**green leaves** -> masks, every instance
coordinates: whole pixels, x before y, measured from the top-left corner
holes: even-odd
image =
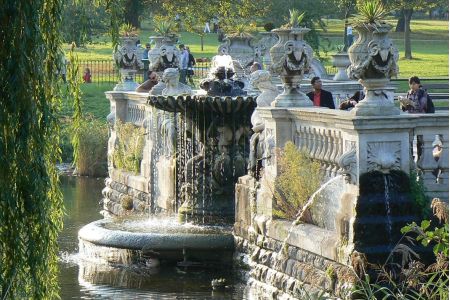
[[[373,24],[378,25],[383,19],[387,14],[389,12],[387,8],[382,4],[381,0],[361,0],[357,2],[357,13],[354,17],[353,22],[356,24]]]
[[[275,197],[276,201],[275,205],[274,214],[280,218],[295,219],[299,211],[306,203],[311,195],[319,188],[322,177],[320,171],[320,164],[311,160],[308,154],[304,151],[298,149],[292,142],[288,142],[280,153],[279,158],[279,163],[281,171],[275,182]]]
[[[0,299],[54,299],[58,297],[57,270],[57,236],[62,227],[63,204],[58,182],[58,177],[55,165],[60,156],[58,147],[59,135],[59,127],[56,115],[60,108],[61,48],[61,20],[62,2],[42,0],[31,1],[21,0],[5,4],[0,11],[0,19],[8,25],[8,31],[2,33],[2,46],[0,53],[5,59],[0,62],[0,73],[2,101],[0,101],[0,272]]]

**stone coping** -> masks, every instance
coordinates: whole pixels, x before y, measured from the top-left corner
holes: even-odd
[[[88,224],[81,228],[78,234],[78,239],[92,243],[98,246],[103,246],[123,249],[136,250],[142,250],[143,248],[155,250],[172,250],[195,249],[212,250],[217,249],[230,250],[234,249],[234,239],[231,230],[226,230],[222,233],[213,234],[191,233],[151,233],[133,232],[107,229],[103,226],[112,219],[102,219]]]
[[[143,176],[139,175],[135,175],[131,173],[112,168],[110,168],[109,173],[109,177],[114,181],[122,184],[132,188],[136,190],[148,193],[149,192],[148,183],[149,179]]]
[[[322,256],[335,261],[339,261],[338,255],[339,239],[336,233],[310,224],[301,224],[293,226],[291,222],[282,220],[269,220],[266,224],[267,232],[266,230],[266,235],[271,238],[279,241],[283,243],[291,230],[290,235],[286,243],[291,246],[297,247]]]
[[[330,123],[335,128],[347,129],[370,130],[410,128],[419,127],[448,127],[449,115],[449,111],[443,111],[433,114],[415,114],[401,113],[400,115],[386,116],[353,116],[350,111],[336,110],[325,108],[318,108],[314,107],[304,108],[274,108],[262,107],[257,109],[260,116],[267,121],[272,119],[277,120],[312,122],[322,123],[325,126],[329,127]]]

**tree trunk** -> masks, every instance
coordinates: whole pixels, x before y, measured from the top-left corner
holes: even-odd
[[[412,9],[408,9],[404,11],[405,25],[404,39],[405,51],[405,59],[412,59],[411,39],[410,34],[410,23],[413,11]]]
[[[141,3],[140,0],[127,0],[125,4],[124,18],[126,23],[130,24],[134,27],[136,28],[140,28],[140,26],[139,17],[142,11]]]
[[[395,32],[404,32],[405,30],[405,16],[403,8],[400,13],[400,15],[398,19],[396,27]]]
[[[200,35],[201,39],[201,50],[203,53],[204,49],[204,35],[202,35],[204,34]]]

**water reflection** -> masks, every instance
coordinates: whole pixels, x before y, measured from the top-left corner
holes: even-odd
[[[61,299],[242,299],[243,286],[238,283],[231,268],[209,269],[188,269],[169,266],[163,266],[157,269],[148,268],[144,265],[134,265],[130,266],[93,264],[83,260],[78,255],[78,241],[77,234],[79,229],[88,223],[101,218],[100,212],[101,191],[104,186],[103,179],[68,177],[62,177],[61,183],[66,209],[66,214],[64,220],[64,228],[59,238],[60,251],[60,272],[59,281],[61,289]],[[212,292],[210,285],[211,279],[225,277],[232,287],[222,292]]]

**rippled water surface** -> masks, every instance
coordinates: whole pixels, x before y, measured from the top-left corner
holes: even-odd
[[[162,266],[158,269],[148,268],[144,265],[124,266],[117,265],[113,266],[89,263],[78,256],[78,244],[77,233],[80,228],[88,223],[102,218],[100,212],[101,191],[104,186],[103,179],[98,179],[70,177],[62,177],[61,181],[66,210],[66,215],[64,221],[64,229],[59,238],[60,252],[61,259],[59,280],[61,289],[61,299],[243,299],[243,285],[237,281],[236,273],[229,267],[202,269],[195,269],[171,266]],[[212,291],[210,284],[211,280],[216,278],[226,278],[230,286],[223,291],[219,292]],[[188,228],[196,225],[185,224],[184,227]],[[166,221],[170,228],[172,221]],[[213,227],[208,229],[214,231],[218,229]],[[135,221],[122,221],[130,224]],[[145,223],[140,225],[145,227]]]

